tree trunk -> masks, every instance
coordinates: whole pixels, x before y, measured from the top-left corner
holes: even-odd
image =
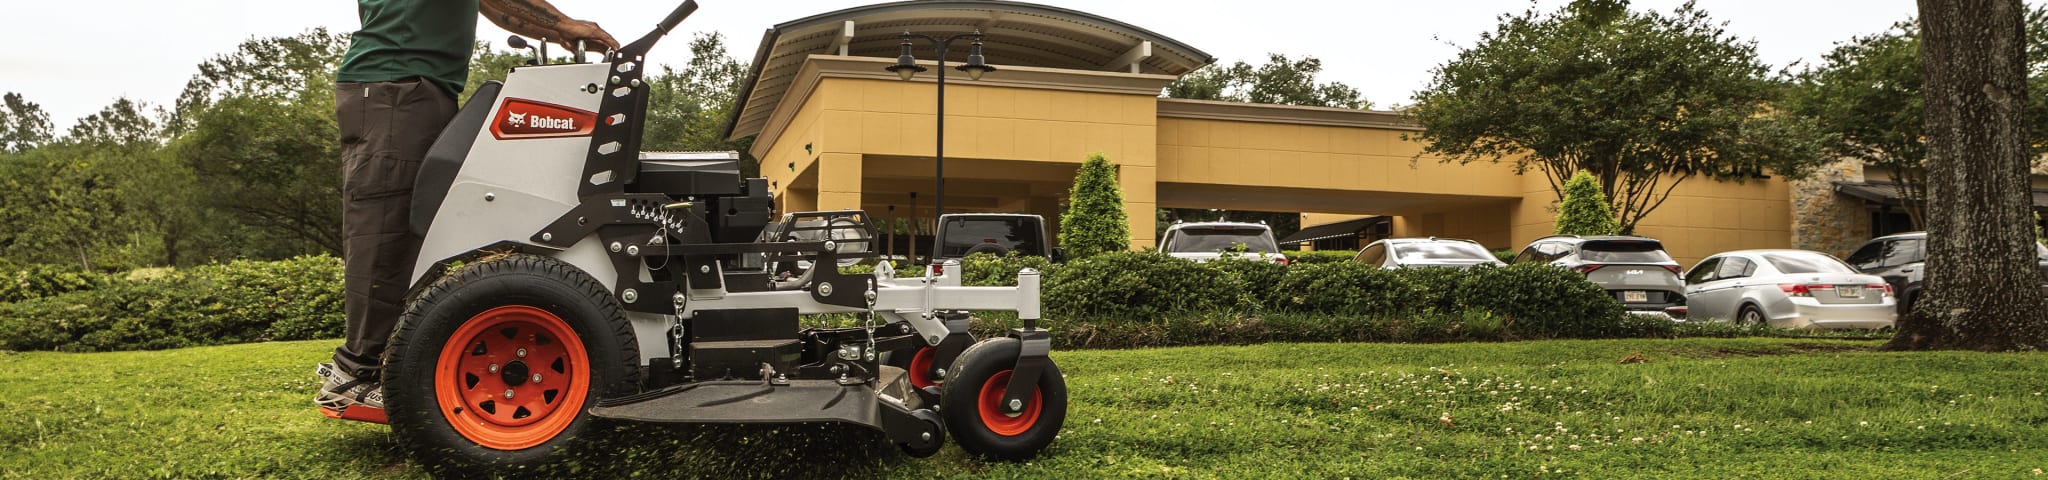
[[[1887,346],[1896,349],[1942,349],[2007,350],[2048,348],[2048,302],[2044,302],[2043,277],[2036,264],[2029,184],[2029,153],[2023,111],[2027,99],[2023,55],[2023,6],[2019,0],[1919,0],[1923,37],[1921,52],[1928,157],[1926,218],[1929,235],[1923,294],[1916,307],[1899,319],[1896,337]]]

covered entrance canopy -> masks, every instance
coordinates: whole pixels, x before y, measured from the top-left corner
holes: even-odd
[[[1186,44],[1124,22],[1074,10],[1020,2],[977,0],[922,0],[862,6],[800,18],[771,27],[764,34],[727,129],[727,136],[735,139],[760,133],[780,103],[809,55],[823,55],[894,58],[899,54],[904,31],[941,37],[980,31],[989,39],[984,45],[987,61],[1000,67],[1010,65],[1090,71],[1107,71],[1178,76],[1215,61],[1213,57]],[[933,48],[919,39],[912,50],[920,61],[932,62]],[[949,53],[948,62],[964,62],[967,51],[958,43]]]

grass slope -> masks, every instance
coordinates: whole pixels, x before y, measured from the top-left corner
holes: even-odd
[[[725,477],[818,476],[1093,478],[1109,476],[1387,478],[1645,478],[2034,478],[2048,463],[2048,354],[1880,353],[1866,351],[1876,342],[1802,339],[1688,339],[1446,344],[1286,344],[1055,353],[1068,378],[1073,404],[1062,438],[1030,464],[983,464],[950,447],[933,459],[909,459],[873,445],[878,437],[861,429],[835,426],[621,428],[607,456],[589,456],[564,475]],[[311,406],[312,365],[328,356],[333,340],[137,352],[78,354],[0,352],[0,478],[123,477],[422,477],[378,425],[324,420]],[[1617,363],[1636,352],[1650,363]]]

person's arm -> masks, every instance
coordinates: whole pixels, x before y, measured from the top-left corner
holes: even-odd
[[[545,0],[480,0],[480,12],[487,19],[510,32],[529,37],[549,39],[572,49],[578,40],[584,41],[586,49],[611,51],[619,48],[618,43],[595,23],[569,18]]]

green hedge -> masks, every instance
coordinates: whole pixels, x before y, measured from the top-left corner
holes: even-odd
[[[1545,265],[1516,265],[1503,268],[1382,270],[1351,262],[1304,262],[1293,267],[1236,258],[1198,264],[1154,252],[1115,252],[1055,265],[1041,257],[976,255],[964,260],[964,285],[1010,285],[1023,267],[1042,270],[1045,320],[1061,347],[1130,347],[1278,341],[1452,341],[1567,337],[1588,338],[1672,335],[1673,325],[1666,320],[1625,315],[1607,293],[1580,276]],[[34,296],[0,305],[0,349],[83,351],[166,348],[270,340],[333,338],[342,335],[341,264],[332,257],[306,257],[280,262],[239,262],[146,274],[73,276],[54,269],[20,278],[34,278]],[[998,322],[976,331],[997,333],[1014,322]],[[984,319],[1015,319],[1013,314],[984,312]]]
[[[106,275],[55,265],[30,265],[9,271],[0,271],[0,303],[13,302],[62,294],[70,292],[99,288],[107,283],[108,279]]]
[[[1175,258],[1156,252],[1112,252],[1068,262],[1046,278],[1042,300],[1043,311],[1051,318],[1069,317],[1154,319],[1200,313],[1239,310],[1249,304],[1243,280],[1202,264]]]
[[[1349,262],[1356,257],[1358,251],[1340,250],[1318,251],[1293,251],[1289,250],[1280,252],[1288,259],[1290,265]]]
[[[95,288],[0,304],[0,349],[21,350],[93,351],[172,348],[269,340],[290,340],[339,337],[342,332],[341,263],[333,257],[319,256],[272,262],[239,261],[227,264],[196,267],[153,278],[107,281]]]

